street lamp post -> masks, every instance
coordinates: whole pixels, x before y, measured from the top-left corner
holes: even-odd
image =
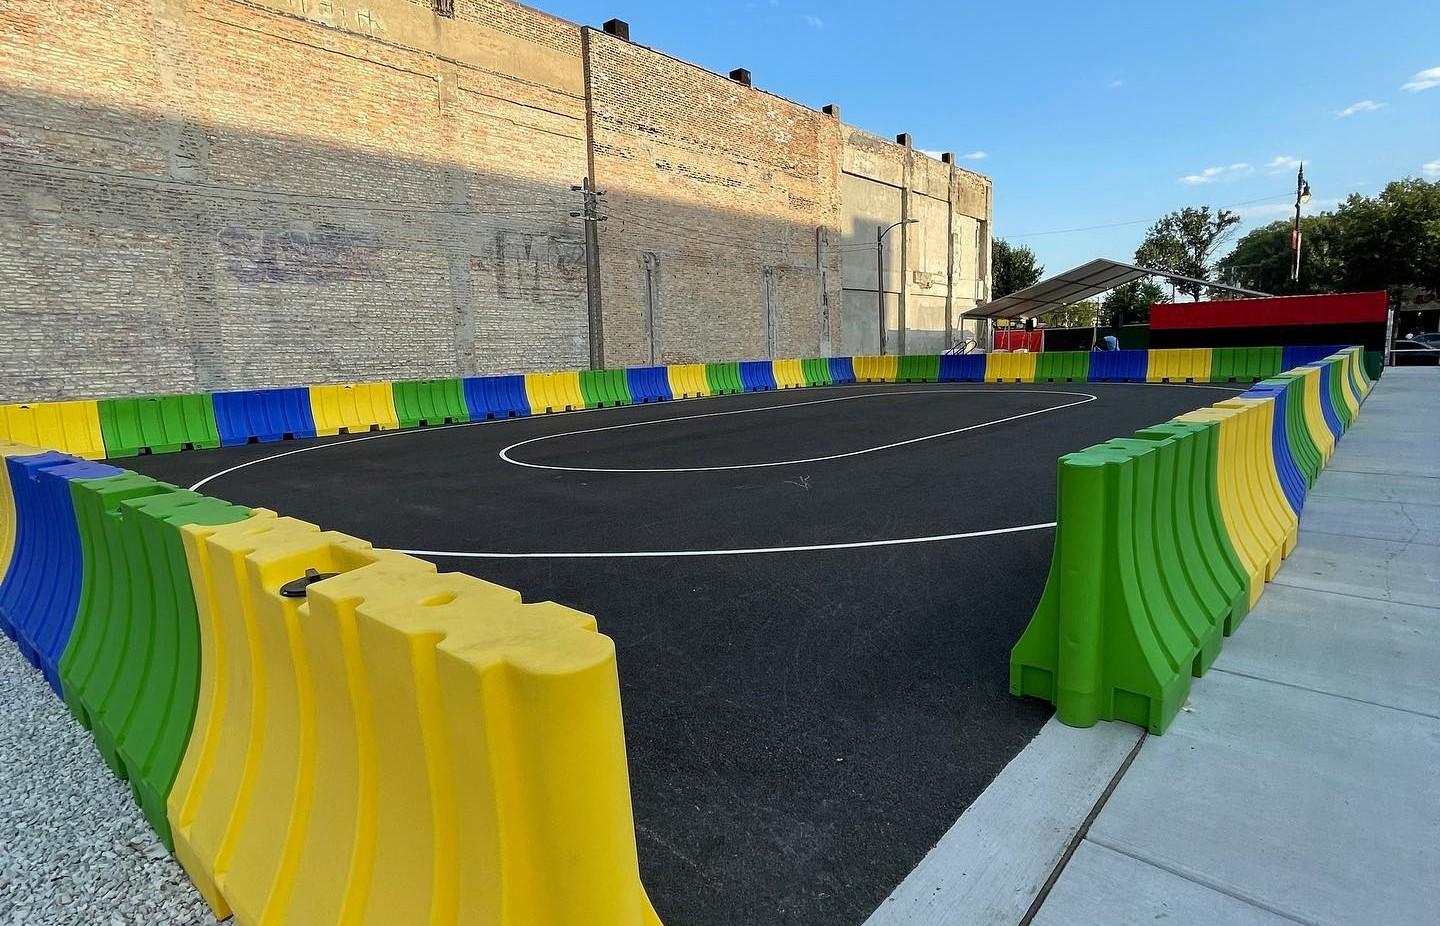
[[[1300,221],[1302,204],[1308,203],[1312,197],[1308,183],[1304,178],[1302,161],[1297,174],[1297,182],[1294,225],[1292,232],[1292,247],[1294,251],[1294,262],[1292,268],[1292,281],[1298,281],[1300,272],[1302,237]]]
[[[883,356],[886,352],[886,339],[887,327],[885,305],[885,285],[883,243],[885,236],[894,229],[903,225],[918,224],[919,219],[907,219],[892,224],[887,227],[877,226],[877,301],[879,328],[879,353]]]

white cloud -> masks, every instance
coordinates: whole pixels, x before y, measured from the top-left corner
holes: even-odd
[[[1208,167],[1199,172],[1186,175],[1179,178],[1177,182],[1188,185],[1199,185],[1211,183],[1224,179],[1233,179],[1235,176],[1253,172],[1251,165],[1244,162],[1239,162],[1226,166],[1218,166]]]
[[[1280,173],[1298,169],[1302,163],[1302,159],[1289,156],[1281,155],[1272,159],[1263,166],[1268,169],[1273,173]]]
[[[1358,113],[1376,111],[1387,105],[1387,104],[1366,99],[1354,103],[1337,113],[1337,118],[1347,118]]]
[[[1108,89],[1117,89],[1123,87],[1126,82],[1122,79],[1116,79],[1108,82]]]
[[[988,153],[983,150],[976,150],[961,155],[960,158],[968,160],[982,160],[988,157]]]
[[[1412,92],[1417,92],[1440,86],[1440,67],[1433,67],[1418,72],[1411,77],[1408,82],[1402,85],[1401,89]]]
[[[805,14],[802,18],[805,23],[810,27],[818,30],[824,28],[824,21],[818,16],[811,14]]]
[[[944,152],[938,150],[922,149],[915,149],[923,154],[934,159],[939,160]]]
[[[1425,175],[1435,177],[1440,177],[1440,157],[1423,165],[1421,169]]]

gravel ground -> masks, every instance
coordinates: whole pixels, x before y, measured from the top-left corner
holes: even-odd
[[[10,641],[0,638],[0,924],[7,926],[213,926],[216,921],[180,867],[154,835],[130,796],[128,786],[109,771],[84,730]]]

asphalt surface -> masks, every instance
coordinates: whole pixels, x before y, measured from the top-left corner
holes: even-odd
[[[444,570],[462,571],[594,614],[617,647],[642,875],[658,911],[671,926],[737,924],[858,924],[879,904],[1050,715],[1049,706],[1007,694],[1008,653],[1039,599],[1051,552],[1051,529],[919,542],[922,538],[1042,524],[1054,518],[1055,457],[1220,400],[1237,389],[1113,384],[897,385],[818,388],[687,401],[472,425],[135,458],[119,464],[186,486],[231,467],[251,463],[205,483],[205,493],[297,517],[392,548],[423,551]],[[696,553],[704,555],[464,558],[449,553]],[[865,546],[754,553],[712,552],[842,544]]]

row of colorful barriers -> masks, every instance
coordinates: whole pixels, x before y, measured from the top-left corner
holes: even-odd
[[[301,386],[285,388],[0,406],[0,438],[56,449],[90,460],[300,438],[449,424],[706,396],[847,383],[966,382],[1181,382],[1202,383],[1255,382],[1335,352],[1339,347],[1275,347],[949,355],[863,356],[677,365],[607,370]]]
[[[92,735],[97,748],[220,918],[233,913],[239,924],[413,923],[658,925],[639,876],[614,648],[590,616],[552,603],[523,603],[519,593],[463,574],[437,574],[435,565],[265,510],[247,508],[72,455],[0,440],[0,624]]]
[[[0,625],[92,735],[99,751],[220,917],[233,913],[238,923],[420,922],[653,926],[659,923],[639,877],[614,648],[589,616],[552,603],[523,603],[519,593],[263,509],[249,509],[68,452],[0,439]],[[1162,731],[1182,702],[1190,674],[1204,671],[1292,546],[1303,496],[1371,387],[1353,348],[1263,380],[1238,398],[1062,459],[1055,561],[1042,604],[1012,658],[1012,689],[1055,700],[1063,721],[1083,725],[1114,716]],[[307,402],[316,433],[334,433],[356,420],[436,423],[486,408],[588,407],[621,399],[620,376],[542,375],[300,388],[257,410],[245,394],[220,394],[159,400],[162,426],[226,436],[234,417],[264,423],[263,434],[286,433]],[[821,358],[781,365],[715,364],[624,371],[629,401],[861,381],[934,381],[953,371],[1010,374],[1030,356],[991,367],[987,357]],[[175,442],[141,444],[147,433],[107,404],[108,435],[119,428],[127,448],[176,449]],[[1078,362],[1066,360],[1055,371],[1078,375]]]
[[[1086,728],[1101,720],[1123,720],[1162,734],[1187,698],[1191,677],[1200,677],[1216,659],[1223,638],[1235,631],[1296,544],[1298,518],[1308,490],[1357,414],[1372,385],[1360,348],[1345,348],[1265,378],[1244,393],[1139,432],[1063,456],[1058,463],[1057,527],[1051,569],[1038,607],[1010,656],[1010,692],[1051,700],[1062,723]]]

